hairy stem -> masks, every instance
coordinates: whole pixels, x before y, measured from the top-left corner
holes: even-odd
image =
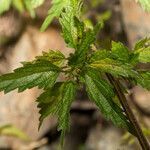
[[[135,129],[136,134],[140,144],[143,150],[150,150],[150,146],[146,138],[143,133],[141,128],[140,127],[140,126],[137,121],[130,107],[124,94],[122,91],[122,89],[120,85],[120,82],[110,75],[108,73],[107,76],[109,80],[114,87],[117,95],[124,110],[129,120],[133,125]]]

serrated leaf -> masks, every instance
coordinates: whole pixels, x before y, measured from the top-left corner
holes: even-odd
[[[9,10],[9,9],[11,5],[11,0],[0,0],[0,15],[4,12]]]
[[[52,88],[48,89],[41,94],[37,99],[38,105],[37,107],[40,108],[39,114],[40,113],[41,115],[39,120],[40,122],[39,127],[40,127],[44,119],[49,115],[56,115],[58,116],[59,111],[61,107],[61,92],[63,87],[63,83],[59,82],[60,83],[55,83],[55,84]]]
[[[131,52],[129,58],[129,62],[132,66],[136,66],[139,62],[139,58],[138,60],[139,57],[139,54],[136,54],[132,52],[132,54]]]
[[[68,45],[69,47],[77,49],[76,48],[76,44],[77,40],[76,42],[77,37],[77,33],[74,23],[74,15],[73,8],[72,10],[69,6],[69,8],[66,8],[64,13],[61,14],[62,18],[59,19],[60,23],[62,27],[63,32],[63,36],[65,40],[65,41]]]
[[[86,55],[89,51],[91,47],[91,46],[95,40],[95,33],[91,30],[89,29],[88,31],[84,32],[83,37],[80,42],[77,48],[77,49],[74,54],[71,58],[69,62],[70,65],[82,65],[82,64],[85,60],[86,59]]]
[[[81,36],[82,33],[83,35],[84,28],[84,24],[77,19],[78,15],[79,16],[82,4],[80,0],[79,1],[77,0],[73,0],[68,3],[68,6],[65,7],[65,11],[61,13],[61,18],[59,20],[62,27],[63,35],[64,38],[66,43],[67,43],[69,47],[76,49],[77,48],[77,44],[78,36]],[[78,35],[79,32],[80,35]]]
[[[146,48],[142,48],[135,51],[134,54],[138,54],[138,61],[143,63],[147,63],[150,62],[150,46]]]
[[[148,71],[146,72],[142,72],[140,75],[142,76],[136,79],[136,80],[138,84],[142,86],[142,87],[148,89],[146,90],[150,90],[150,72]]]
[[[65,8],[68,4],[69,0],[52,0],[51,4],[52,2],[52,7],[49,9],[48,14],[48,15],[44,21],[43,25],[42,23],[41,31],[44,31],[49,25],[55,17],[59,17],[64,7]]]
[[[30,139],[24,132],[17,128],[12,125],[11,125],[7,124],[9,125],[0,126],[0,133],[1,137],[3,135],[7,136],[5,135],[9,136],[13,136],[26,141],[29,141]]]
[[[76,54],[76,57],[78,57],[78,62],[81,62],[85,59],[86,55],[90,48],[91,44],[93,44],[93,43],[95,40],[95,34],[92,30],[88,30],[83,36],[83,37],[80,44],[79,43],[78,49],[75,54]]]
[[[135,45],[134,49],[135,51],[142,48],[146,47],[150,41],[150,38],[147,38],[146,36],[146,38],[139,40]]]
[[[45,60],[51,62],[51,63],[56,65],[59,66],[62,64],[65,59],[65,57],[61,52],[57,50],[58,51],[49,50],[49,52],[42,52],[42,56],[38,56],[36,57],[36,61],[40,61]]]
[[[120,60],[118,61],[128,62],[129,60],[129,52],[128,48],[124,46],[121,42],[116,42],[112,41],[112,50],[111,48],[112,55],[114,58],[115,59]]]
[[[145,38],[139,41],[135,44],[134,50],[132,54],[134,57],[134,54],[137,60],[137,62],[147,63],[150,62],[150,38]]]
[[[92,53],[91,57],[90,58],[90,62],[92,62],[102,60],[106,58],[111,58],[111,52],[106,50],[97,50],[96,52]]]
[[[83,22],[79,21],[80,20],[76,17],[74,17],[74,24],[76,28],[77,32],[76,30],[77,34],[78,38],[77,36],[78,40],[79,40],[83,38],[84,29],[85,27]]]
[[[91,63],[90,66],[91,67],[96,69],[102,72],[110,73],[111,74],[115,76],[119,76],[117,75],[128,77],[133,77],[138,75],[136,71],[134,70],[133,69],[131,65],[126,63],[123,63],[119,61],[113,59],[107,58],[105,59],[104,59],[97,61]]]
[[[95,26],[93,29],[95,33],[96,36],[97,34],[104,26],[104,25],[103,21],[99,21]]]
[[[69,128],[69,119],[70,113],[69,115],[70,111],[71,105],[75,97],[76,86],[74,82],[70,81],[69,81],[65,83],[63,87],[62,94],[61,102],[61,106],[58,119],[59,123],[58,130],[62,131],[61,132],[61,142],[63,146],[63,141],[66,130],[70,129]]]
[[[96,84],[97,82],[97,86],[101,89],[101,94],[102,92],[104,96],[108,98],[112,98],[115,97],[115,93],[114,93],[112,85],[109,84],[106,80],[102,79],[100,73],[96,70],[91,68],[87,70],[87,75],[91,77],[93,78],[91,79],[93,79]]]
[[[64,83],[56,83],[51,89],[47,89],[44,93],[43,92],[37,100],[38,104],[38,108],[40,108],[40,109],[39,113],[41,114],[40,119],[40,125],[41,125],[44,119],[49,115],[54,115],[58,116],[58,124],[59,122],[58,130],[62,131],[61,132],[61,140],[63,140],[64,135],[66,131],[69,127],[69,115],[71,104],[74,99],[75,95],[75,89],[76,89],[75,85],[72,81],[68,81]]]
[[[148,0],[135,0],[138,1],[141,5],[142,7],[145,11],[150,12],[150,1]]]
[[[127,118],[123,113],[123,111],[118,105],[114,103],[109,95],[105,93],[107,89],[106,90],[107,86],[101,82],[102,81],[98,79],[98,77],[95,78],[96,75],[92,75],[87,72],[85,75],[85,82],[87,91],[90,98],[98,107],[106,118],[112,121],[113,123],[119,127],[125,128],[126,129],[131,133],[135,135],[134,131],[134,127],[130,124]]]
[[[29,88],[29,89],[33,87],[37,86],[40,88],[48,88],[52,86],[55,82],[55,81],[58,76],[60,70],[59,67],[56,66],[52,64],[48,61],[39,61],[41,62],[32,63],[28,63],[26,64],[22,67],[17,69],[12,73],[7,74],[0,76],[0,91],[4,90],[5,94],[6,93],[18,88],[18,91],[21,92]]]

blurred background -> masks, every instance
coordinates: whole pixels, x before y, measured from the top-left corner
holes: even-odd
[[[0,74],[7,73],[20,66],[21,66],[20,62],[33,60],[35,56],[40,55],[43,51],[47,51],[50,49],[54,49],[59,50],[67,56],[72,50],[66,47],[66,46],[60,32],[60,27],[57,21],[55,19],[45,32],[40,32],[40,27],[46,16],[52,0],[46,0],[43,4],[35,10],[36,17],[31,16],[28,12],[21,13],[12,7],[0,15]],[[59,150],[59,138],[60,134],[57,130],[57,118],[53,117],[47,118],[39,131],[38,132],[39,116],[35,101],[41,92],[37,87],[18,94],[16,90],[5,95],[0,91],[0,150],[6,149],[23,150]],[[113,126],[111,123],[105,120],[100,112],[94,104],[89,101],[84,89],[80,91],[79,90],[77,95],[76,100],[72,105],[70,112],[71,114],[71,126],[70,131],[65,138],[65,150],[140,150],[140,147],[136,139],[126,132]],[[150,36],[150,12],[149,14],[143,11],[141,7],[133,0],[86,0],[85,3],[84,13],[83,17],[90,18],[86,20],[87,25],[95,24],[99,19],[104,20],[105,25],[98,37],[98,47],[103,48],[110,48],[110,40],[120,41],[127,45],[131,50],[136,41],[147,36]],[[140,87],[132,87],[128,85],[129,90],[127,96],[128,101],[141,125],[145,135],[150,139],[150,93]],[[143,66],[150,68],[150,65]]]

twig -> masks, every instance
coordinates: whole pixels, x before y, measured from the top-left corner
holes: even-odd
[[[110,82],[114,87],[117,95],[124,110],[129,120],[133,125],[135,129],[135,131],[137,136],[136,137],[138,138],[139,142],[140,143],[143,150],[150,150],[150,146],[146,138],[143,133],[141,128],[140,127],[140,126],[137,121],[129,105],[128,104],[128,103],[120,85],[120,82],[113,77],[109,74],[107,74],[107,76]]]

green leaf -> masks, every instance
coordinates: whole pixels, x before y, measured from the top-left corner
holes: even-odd
[[[93,29],[95,33],[96,36],[100,30],[104,27],[104,25],[103,21],[99,21],[95,26]]]
[[[150,38],[145,38],[140,40],[135,44],[135,45],[134,49],[135,51],[142,48],[146,47],[150,41]]]
[[[58,115],[59,112],[61,107],[61,92],[63,87],[63,83],[59,82],[57,83],[55,83],[55,84],[52,88],[48,89],[41,94],[37,99],[38,104],[38,108],[40,108],[40,111],[39,112],[41,115],[39,119],[40,122],[39,127],[39,129],[44,119],[49,115]]]
[[[129,122],[127,118],[123,113],[123,111],[117,104],[113,102],[111,95],[112,97],[112,95],[110,91],[110,88],[112,92],[113,91],[109,85],[101,79],[96,74],[94,75],[90,74],[92,73],[87,72],[85,75],[85,81],[86,87],[89,97],[98,107],[106,118],[110,120],[116,125],[119,127],[121,127],[127,129],[130,133],[135,134],[134,132],[134,128]],[[109,92],[108,89],[108,85],[109,87]],[[94,77],[97,76],[96,78]]]
[[[8,11],[11,5],[11,0],[0,0],[0,15],[6,11]]]
[[[79,40],[83,38],[83,35],[85,26],[83,22],[79,21],[80,20],[76,17],[74,17],[74,24],[76,28],[77,32],[76,30],[77,34],[77,38],[79,38],[76,40]]]
[[[60,70],[59,68],[48,61],[44,61],[44,60],[39,62],[33,63],[28,63],[24,64],[24,66],[13,71],[15,72],[11,73],[0,76],[0,91],[4,90],[5,94],[6,93],[18,88],[18,91],[21,92],[29,88],[29,89],[33,87],[37,86],[40,88],[48,88],[52,86],[57,78]]]
[[[17,128],[12,125],[8,125],[10,124],[2,126],[0,128],[0,135],[4,135],[7,136],[5,135],[9,136],[13,136],[26,141],[29,141],[30,139],[24,132]]]
[[[64,62],[65,58],[65,56],[59,51],[48,50],[50,51],[48,52],[42,52],[42,56],[38,56],[36,57],[36,61],[40,61],[45,60],[51,62],[51,63],[56,65],[59,66]]]
[[[69,8],[66,8],[64,13],[61,14],[62,18],[59,19],[60,23],[62,27],[63,35],[64,38],[66,43],[67,43],[69,47],[74,48],[76,48],[77,33],[74,23],[74,15],[73,8],[72,10],[69,6]]]
[[[145,11],[150,12],[150,1],[148,0],[135,0],[138,1],[141,5],[142,7]]]
[[[115,98],[115,96],[112,85],[111,85],[105,80],[101,78],[101,74],[96,70],[91,68],[89,69],[88,69],[86,74],[91,77],[94,81],[96,84],[97,82],[97,84],[101,91],[102,94],[103,92],[103,95],[107,98],[111,98],[111,100],[114,96]]]
[[[106,58],[111,58],[111,52],[106,50],[97,50],[96,52],[92,53],[91,57],[90,58],[90,62],[92,62],[102,60]]]
[[[56,83],[51,89],[47,89],[44,93],[43,92],[37,100],[38,104],[38,108],[40,108],[40,111],[39,111],[41,115],[40,118],[40,125],[41,125],[43,121],[47,116],[51,114],[52,115],[57,115],[58,117],[58,124],[59,122],[58,130],[62,131],[61,132],[61,140],[63,140],[63,138],[67,129],[69,128],[69,114],[71,105],[73,100],[74,100],[76,87],[74,83],[72,81],[68,81],[64,83]]]
[[[75,97],[76,86],[74,82],[70,81],[69,81],[65,83],[63,87],[62,94],[61,102],[61,106],[58,119],[59,121],[59,123],[58,130],[62,131],[61,132],[61,141],[63,145],[63,141],[65,133],[69,128],[69,116],[71,105]]]
[[[150,90],[150,72],[142,72],[140,75],[142,76],[136,79],[136,80],[138,84],[142,86],[142,87],[148,89],[146,90]]]
[[[136,58],[137,64],[139,62],[143,63],[147,63],[150,62],[150,38],[145,38],[139,41],[135,44],[134,51],[131,53],[134,58]]]
[[[138,58],[139,62],[146,63],[150,62],[150,46],[146,48],[142,48],[135,51],[134,54],[138,54]]]
[[[84,63],[87,56],[86,55],[89,51],[91,49],[91,45],[94,43],[95,39],[95,33],[91,30],[89,29],[88,31],[84,32],[83,37],[80,42],[77,48],[77,49],[74,54],[71,58],[69,62],[70,65],[82,65],[83,61]]]
[[[123,63],[119,61],[113,59],[107,58],[105,59],[103,59],[98,61],[92,62],[89,66],[98,70],[102,72],[110,73],[111,74],[115,76],[119,76],[117,75],[128,77],[133,77],[138,75],[136,71],[134,70],[133,69],[131,65],[126,63]]]
[[[76,49],[77,47],[77,41],[79,36],[81,36],[82,33],[83,35],[84,28],[84,24],[78,20],[78,19],[81,9],[82,4],[80,0],[78,1],[79,0],[77,0],[70,1],[70,4],[67,4],[69,5],[65,7],[65,11],[61,13],[61,18],[59,20],[62,27],[63,35],[64,38],[66,43],[67,43],[69,47]],[[78,34],[79,32],[79,35]]]
[[[52,0],[52,6],[48,12],[48,15],[45,20],[43,24],[42,23],[41,31],[44,31],[52,21],[55,17],[59,17],[63,9],[66,8],[67,4],[68,5],[69,0]]]
[[[129,60],[129,52],[128,48],[124,46],[121,42],[116,42],[112,41],[112,50],[111,48],[112,52],[112,57],[113,55],[114,59],[120,60],[118,61],[128,62]]]

